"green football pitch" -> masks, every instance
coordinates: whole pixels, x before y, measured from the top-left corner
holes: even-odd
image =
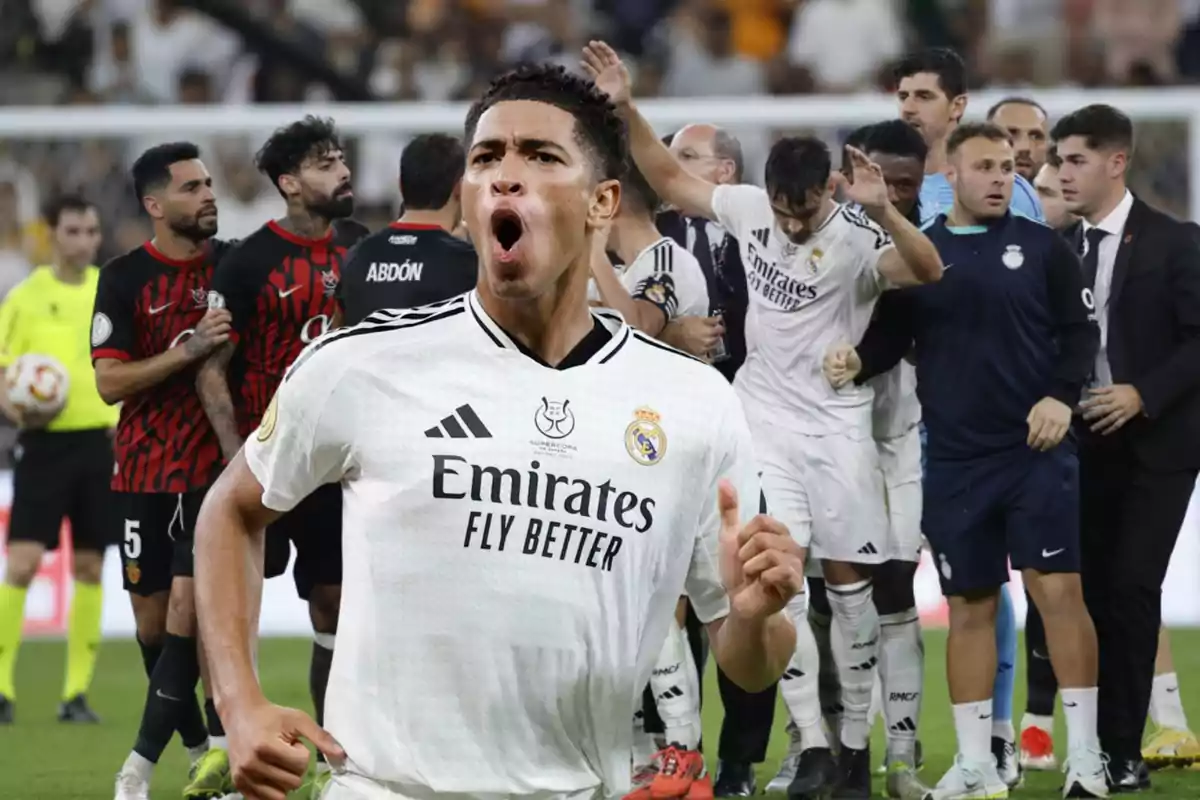
[[[7,800],[107,800],[112,797],[112,780],[132,744],[136,732],[146,683],[136,645],[130,641],[115,641],[104,644],[91,700],[105,722],[99,727],[67,727],[54,721],[65,647],[59,642],[29,642],[22,647],[18,668],[17,722],[13,727],[0,728],[0,798]],[[927,634],[927,690],[920,733],[927,761],[922,777],[934,783],[953,758],[955,742],[944,678],[944,633],[930,630]],[[261,673],[268,695],[276,702],[308,708],[307,678],[310,644],[301,639],[272,639],[262,642]],[[1188,712],[1194,726],[1200,727],[1200,630],[1180,630],[1173,634],[1173,647]],[[158,769],[153,794],[155,800],[180,797],[186,769],[183,749],[173,742]],[[1200,798],[1200,771],[1171,770],[1155,773],[1153,797]],[[1059,797],[1062,775],[1036,772],[1014,796],[1032,799]],[[768,761],[759,768],[760,787],[771,778],[787,744],[782,729],[785,717],[780,706]],[[706,739],[715,743],[721,716],[715,682],[710,674],[704,716]],[[1017,718],[1023,706],[1023,689],[1018,685]],[[881,753],[882,737],[876,730],[875,753]],[[1060,718],[1057,742],[1065,741]],[[882,794],[882,780],[876,780],[876,795]]]

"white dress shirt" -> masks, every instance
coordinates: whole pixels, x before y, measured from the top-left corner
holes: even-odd
[[[1111,291],[1115,261],[1134,198],[1127,189],[1122,199],[1112,211],[1095,226],[1083,220],[1084,248],[1083,256],[1087,254],[1087,234],[1093,227],[1101,229],[1108,234],[1100,241],[1095,282],[1093,293],[1096,317],[1100,331],[1100,343],[1096,358],[1093,386],[1110,386],[1113,382],[1111,371],[1107,356],[1108,322],[1108,307]]]

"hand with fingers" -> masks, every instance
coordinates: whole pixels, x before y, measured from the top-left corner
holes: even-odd
[[[226,308],[210,308],[197,325],[192,335],[183,342],[183,346],[189,357],[196,359],[205,357],[222,345],[229,341],[232,331],[232,315]]]
[[[890,201],[889,189],[885,181],[881,167],[869,158],[863,151],[851,146],[846,146],[844,150],[851,167],[849,179],[842,171],[833,173],[834,180],[842,186],[845,198],[861,206],[869,214],[876,214],[885,210]]]
[[[1057,446],[1069,431],[1072,414],[1070,407],[1055,398],[1045,397],[1034,406],[1027,418],[1029,429],[1027,440],[1028,447],[1040,451],[1047,451]]]
[[[631,89],[632,83],[629,71],[615,51],[606,42],[593,40],[584,47],[580,66],[593,81],[598,89],[608,95],[611,101],[618,106],[630,103],[632,98]]]
[[[823,360],[822,371],[832,388],[839,389],[853,381],[862,370],[862,363],[856,349],[848,344],[840,344],[831,348],[826,354]]]
[[[324,755],[331,765],[339,764],[345,757],[345,753],[335,739],[304,712],[272,704],[264,698],[254,704],[237,707],[228,713],[229,720],[226,724],[228,734],[230,766],[235,787],[248,800],[286,800],[288,793],[300,787],[308,770],[309,752],[303,740],[310,742]]]
[[[1127,384],[1116,384],[1087,390],[1089,396],[1080,403],[1084,420],[1090,424],[1090,430],[1101,435],[1110,435],[1119,430],[1144,411],[1144,405],[1140,394],[1134,386]]]
[[[721,523],[720,536],[720,564],[722,580],[730,599],[732,613],[744,619],[764,619],[782,611],[790,600],[802,591],[804,586],[804,551],[793,538],[785,525],[766,514],[759,514],[743,525],[740,516],[737,493],[730,481],[724,480],[719,483],[718,498]]]

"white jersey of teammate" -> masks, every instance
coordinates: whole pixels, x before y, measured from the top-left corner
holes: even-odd
[[[879,458],[872,433],[873,389],[851,384],[835,391],[822,374],[823,357],[834,345],[859,342],[870,321],[877,300],[887,285],[878,268],[880,257],[894,246],[890,236],[858,208],[838,205],[806,242],[794,244],[778,226],[766,191],[753,185],[715,186],[710,200],[716,219],[738,240],[747,279],[749,306],[746,319],[746,359],[734,380],[754,434],[769,511],[787,525],[800,542],[811,547],[811,558],[873,564],[888,560],[892,551]]]
[[[888,372],[868,381],[875,393],[873,408],[873,432],[878,450],[880,468],[885,486],[889,533],[886,552],[893,560],[919,561],[922,540],[921,521],[923,508],[921,446],[919,426],[921,411],[916,392],[915,367],[903,359],[898,365]]]
[[[668,321],[685,316],[707,316],[709,312],[709,298],[706,279],[701,266],[693,255],[668,237],[663,237],[644,249],[627,265],[615,265],[615,269],[622,285],[633,299],[646,300],[662,309]],[[589,300],[603,302],[593,279],[589,283]]]
[[[341,621],[326,702],[326,726],[349,754],[346,769],[335,774],[328,797],[428,799],[435,796],[570,798],[622,794],[630,785],[632,719],[682,593],[689,595],[702,622],[725,616],[729,601],[718,574],[717,482],[726,477],[737,487],[746,519],[758,511],[758,479],[746,422],[737,397],[716,371],[627,327],[615,314],[596,310],[590,355],[565,369],[550,368],[516,343],[486,314],[474,292],[440,304],[403,312],[384,312],[318,340],[299,357],[245,448],[246,461],[263,488],[263,505],[284,513],[321,484],[341,481],[344,488],[344,577]]]

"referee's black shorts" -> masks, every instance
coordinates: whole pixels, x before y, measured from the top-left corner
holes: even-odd
[[[38,542],[51,551],[59,547],[63,518],[70,521],[72,545],[75,550],[101,551],[115,542],[115,512],[109,487],[113,471],[113,453],[108,429],[88,429],[76,431],[22,431],[14,448],[13,495],[8,534],[9,541]]]

